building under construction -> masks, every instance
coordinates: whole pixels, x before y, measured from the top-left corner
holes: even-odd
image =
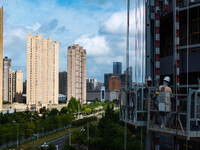
[[[200,81],[199,83],[200,75],[200,0],[144,0],[145,6],[145,42],[145,75],[146,79],[151,76],[153,85],[149,86],[145,83],[141,86],[135,86],[134,89],[127,89],[121,92],[121,96],[120,119],[126,123],[131,124],[136,127],[142,126],[147,128],[146,141],[146,149],[189,149],[200,149]],[[158,88],[165,76],[171,77],[170,86],[172,90],[172,95],[166,92],[160,92]],[[140,0],[135,0],[138,4]],[[127,15],[129,18],[129,9]],[[129,29],[129,24],[127,26]]]

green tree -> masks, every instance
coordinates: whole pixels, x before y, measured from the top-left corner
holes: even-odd
[[[75,113],[79,111],[79,109],[81,109],[80,101],[75,99],[75,98],[72,97],[69,102],[68,105],[68,111],[71,113]]]
[[[48,150],[56,150],[56,146],[52,143],[50,143],[47,149]]]
[[[8,144],[12,139],[12,131],[11,133],[12,125],[10,124],[5,124],[4,127],[3,131],[4,129],[3,133],[4,132],[3,137],[4,141],[7,143],[7,147],[8,149]]]
[[[84,144],[84,140],[85,140],[87,136],[86,132],[82,131],[74,131],[71,138],[73,143],[76,143],[80,145]]]
[[[4,136],[5,132],[5,128],[3,124],[2,126],[0,123],[0,144],[1,146],[4,142],[5,144],[5,140]]]
[[[66,107],[62,107],[61,111],[59,111],[63,114],[66,114],[68,112],[68,108]]]
[[[75,146],[69,145],[69,141],[67,140],[66,139],[65,144],[63,150],[79,150],[74,147]]]
[[[87,108],[84,110],[86,114],[90,114],[91,113],[91,109],[89,108]]]
[[[59,115],[59,111],[55,108],[54,108],[50,111],[49,115],[52,116],[54,116]]]
[[[24,133],[23,131],[24,135],[24,136],[26,139],[32,136],[34,132],[35,127],[34,123],[30,122],[28,122],[22,125],[24,130],[23,129]]]
[[[71,121],[74,119],[73,115],[72,115],[68,113],[66,114],[61,114],[60,117],[61,123],[63,127],[67,126],[68,125],[73,122]]]

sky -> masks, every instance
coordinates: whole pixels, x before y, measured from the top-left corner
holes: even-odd
[[[76,44],[80,44],[87,51],[87,78],[97,78],[97,80],[103,82],[104,78],[104,73],[112,73],[113,69],[112,66],[114,61],[122,62],[123,67],[122,70],[125,71],[126,45],[126,19],[127,0],[0,0],[0,5],[4,7],[4,49],[3,53],[4,57],[7,56],[12,59],[12,70],[22,69],[24,73],[24,81],[26,78],[26,71],[27,41],[27,34],[37,35],[39,32],[45,38],[51,37],[55,41],[59,41],[59,72],[67,71],[67,47]],[[130,66],[135,66],[134,60],[135,58],[133,50],[134,44],[135,26],[134,28],[135,21],[133,11],[135,10],[133,0],[131,2],[130,35],[130,61]]]

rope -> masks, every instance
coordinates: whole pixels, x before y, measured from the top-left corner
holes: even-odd
[[[137,34],[135,34],[135,81],[137,84]],[[135,26],[137,32],[137,1],[135,1],[135,17],[136,21]]]
[[[188,73],[189,69],[189,46],[188,48],[189,42],[189,1],[187,4],[187,96],[189,93],[189,86],[188,88],[189,81],[189,77]],[[187,143],[188,145],[187,137],[186,139],[186,150],[187,150]]]

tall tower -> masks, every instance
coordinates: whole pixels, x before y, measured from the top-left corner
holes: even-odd
[[[3,60],[3,100],[6,101],[7,101],[11,102],[12,104],[12,100],[10,101],[9,96],[9,86],[10,88],[9,81],[9,70],[11,67],[11,59],[8,59],[8,57],[5,57]]]
[[[2,89],[3,85],[3,8],[4,7],[0,8],[0,110],[2,110],[2,99],[3,87]]]
[[[113,74],[118,75],[120,75],[122,72],[122,63],[120,62],[113,62]]]
[[[59,42],[53,42],[51,38],[45,39],[39,34],[35,36],[32,36],[29,32],[27,39],[27,93],[27,99],[26,103],[33,108],[36,107],[36,109],[43,107],[47,107],[48,104],[58,104],[58,98],[59,86],[58,88],[59,80]]]
[[[68,47],[68,69],[67,84],[68,88],[67,99],[68,101],[66,102],[69,102],[71,98],[72,97],[77,98],[75,99],[80,100],[81,104],[85,104],[86,102],[86,50],[82,47],[76,44],[75,45]]]
[[[22,70],[17,70],[16,73],[16,92],[15,96],[16,94],[15,99],[16,102],[21,102],[22,104],[23,100],[22,98],[23,88],[23,74]]]

